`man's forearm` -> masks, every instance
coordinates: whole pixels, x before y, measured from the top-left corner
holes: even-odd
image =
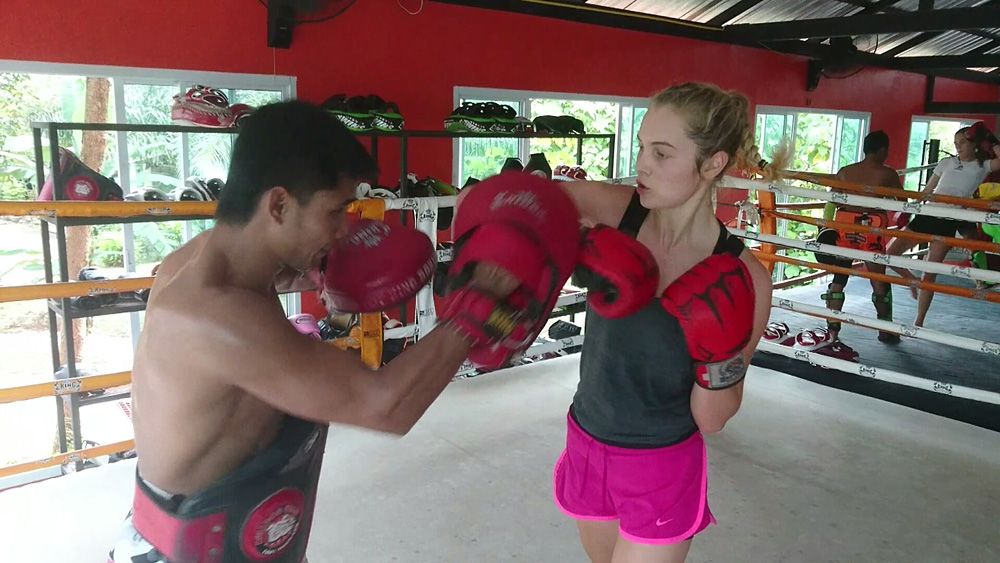
[[[449,384],[469,354],[469,345],[456,330],[440,326],[378,371],[380,383],[388,387],[388,407],[385,418],[385,430],[402,435],[409,431]]]

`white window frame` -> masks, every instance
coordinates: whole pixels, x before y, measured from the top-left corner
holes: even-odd
[[[907,147],[913,136],[913,125],[918,122],[927,123],[929,132],[929,124],[932,122],[952,122],[960,125],[961,126],[970,126],[978,121],[978,120],[970,118],[965,118],[943,117],[923,115],[915,115],[911,117],[911,121],[909,133],[909,137],[907,140]]]
[[[176,86],[180,94],[192,85],[203,84],[225,90],[271,90],[280,92],[283,100],[293,100],[297,94],[297,76],[221,72],[198,70],[168,69],[9,60],[0,59],[0,72],[11,73],[61,75],[107,78],[111,81],[115,112],[114,123],[126,123],[124,85],[145,85]],[[119,184],[126,194],[131,192],[127,140],[126,132],[116,132],[119,175]],[[126,271],[135,272],[135,255],[133,225],[126,222],[123,226],[123,251]],[[181,135],[179,151],[183,177],[187,177],[190,166],[188,150],[188,137],[186,133]],[[287,314],[298,314],[301,310],[301,301],[298,293],[292,293],[281,296]],[[133,348],[137,346],[141,327],[138,313],[130,313]],[[186,225],[184,239],[189,240],[191,233],[190,225]]]
[[[838,117],[833,146],[833,164],[834,174],[840,167],[840,152],[839,148],[842,132],[841,128],[843,119],[858,119],[862,121],[863,125],[859,133],[858,162],[863,158],[863,140],[871,131],[871,112],[866,112],[807,107],[759,105],[755,107],[754,125],[761,114],[770,115],[784,115],[791,118],[791,134],[790,138],[792,155],[797,149],[795,132],[797,125],[797,113],[810,113],[830,115],[834,115]],[[755,131],[755,139],[759,132]]]
[[[634,108],[649,108],[649,98],[543,91],[456,86],[453,90],[453,108],[458,108],[462,100],[471,99],[507,101],[515,101],[521,104],[522,111],[526,110],[530,99],[550,99],[594,102],[615,103],[619,105],[616,136],[616,148],[614,160],[611,164],[611,176],[617,177],[622,150],[627,150],[631,159],[632,138],[638,133],[630,129],[631,136],[627,142],[621,137],[622,106],[628,105]],[[462,139],[455,139],[453,143],[453,183],[459,186],[463,180],[461,168],[462,162]],[[518,139],[518,158],[525,163],[530,155],[530,139]]]
[[[907,148],[914,137],[914,124],[919,122],[927,124],[929,134],[929,126],[931,122],[950,122],[955,123],[961,126],[970,126],[978,120],[967,118],[943,117],[926,115],[916,115],[911,116],[909,134],[907,141]],[[916,172],[918,175],[918,186],[923,185],[922,182],[925,178],[922,172]],[[926,179],[930,179],[931,170],[926,170]],[[904,166],[909,167],[908,161]],[[953,149],[953,145],[949,145]]]

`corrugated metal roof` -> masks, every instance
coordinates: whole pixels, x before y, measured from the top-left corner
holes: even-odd
[[[825,0],[803,0],[796,2],[791,2],[787,0],[765,0],[737,18],[727,23],[732,24],[752,24],[805,19],[812,19],[849,16],[859,12],[862,8],[837,1]]]
[[[703,23],[707,22],[739,1],[740,0],[678,0],[674,1],[652,0],[589,0],[587,4],[612,8],[653,15]]]
[[[763,0],[727,24],[751,24],[851,16],[864,10],[855,3],[838,0]],[[586,4],[701,23],[707,23],[739,2],[739,0],[587,0]],[[966,53],[991,41],[981,36],[961,31],[949,31],[897,54],[896,56],[923,56],[956,55]],[[877,36],[861,36],[855,38],[855,44],[862,51],[884,54],[920,35],[919,33],[890,33]],[[935,0],[934,10],[974,7],[986,4],[990,0]],[[921,0],[901,0],[890,7],[894,10],[917,11]],[[1000,38],[1000,28],[987,30]]]
[[[922,56],[955,55],[966,53],[980,46],[990,42],[992,40],[956,31],[951,31],[919,44],[899,54],[898,56]]]
[[[945,9],[954,8],[973,7],[981,5],[989,0],[935,0],[934,5],[934,9]],[[893,5],[893,8],[896,8],[911,11],[918,11],[920,0],[903,0]]]
[[[647,14],[705,23],[739,2],[739,0],[588,0],[587,4]],[[729,23],[763,23],[796,19],[835,17],[844,16],[859,12],[861,8],[834,0],[802,0],[798,1],[780,0],[765,0]]]

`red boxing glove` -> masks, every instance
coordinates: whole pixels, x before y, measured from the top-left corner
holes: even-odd
[[[574,275],[574,284],[588,288],[588,301],[593,311],[606,318],[619,318],[633,314],[645,306],[654,297],[659,281],[658,267],[653,256],[645,246],[623,232],[605,225],[598,225],[585,231],[580,250],[579,264]]]
[[[755,292],[749,271],[743,261],[729,253],[711,255],[680,277],[665,291],[661,300],[662,306],[678,320],[684,332],[690,354],[696,365],[695,379],[698,385],[708,389],[722,389],[739,383],[745,375],[746,365],[742,354],[751,337],[754,322]]]
[[[321,296],[328,309],[345,313],[365,313],[382,311],[400,305],[417,294],[420,289],[430,281],[436,266],[436,254],[432,243],[426,235],[412,228],[363,218],[352,223],[345,234],[330,251],[322,269],[323,286]]]
[[[999,144],[1000,142],[997,138],[981,120],[972,125],[965,133],[966,139],[975,144],[978,149],[987,156],[987,160],[995,157],[993,146]]]

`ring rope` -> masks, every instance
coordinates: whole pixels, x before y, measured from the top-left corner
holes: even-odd
[[[973,388],[921,378],[886,369],[840,359],[763,340],[758,345],[759,350],[785,356],[791,358],[805,361],[811,364],[869,378],[926,390],[962,398],[970,399],[993,404],[1000,404],[1000,393]]]
[[[859,315],[856,315],[778,297],[772,297],[772,305],[777,308],[831,320],[838,320],[851,324],[875,329],[900,335],[952,346],[972,351],[1000,356],[1000,343],[985,341],[949,334],[911,325],[906,325]]]
[[[34,470],[71,463],[127,451],[135,448],[134,440],[127,440],[99,446],[73,451],[46,458],[0,468],[0,478],[27,472]]]
[[[994,201],[936,194],[929,194],[897,188],[867,185],[824,177],[809,173],[795,172],[789,174],[786,178],[801,180],[832,188],[859,194],[873,194],[891,197],[932,201],[941,203],[961,205],[966,208],[985,210],[1000,210],[1000,200]]]
[[[901,176],[907,174],[935,168],[939,163],[934,163],[918,166],[901,169],[896,170],[897,175]]]
[[[955,266],[923,260],[918,260],[885,254],[846,248],[810,241],[800,241],[772,235],[761,234],[740,229],[729,228],[730,232],[739,237],[762,241],[797,249],[891,266],[904,269],[957,277],[973,280],[1000,283],[1000,272],[962,266]]]
[[[901,238],[923,242],[944,242],[951,246],[975,250],[980,250],[988,252],[1000,252],[1000,244],[990,242],[927,234],[917,232],[867,226],[850,223],[846,223],[793,214],[788,214],[780,212],[762,209],[762,213],[788,220],[801,222],[823,228],[831,228],[854,232],[865,232],[884,235],[889,238]]]
[[[397,210],[416,211],[421,202],[429,202],[429,200],[434,200],[438,207],[455,207],[457,200],[457,196],[430,196],[432,197],[410,198],[378,199],[378,201],[385,201],[385,210]],[[374,200],[358,200],[361,201],[376,201]]]
[[[166,217],[175,216],[213,218],[217,202],[186,201],[180,202],[159,202],[105,201],[91,202],[69,201],[0,201],[0,216],[34,216],[47,218],[68,217],[83,218],[106,217],[138,217],[143,216]]]
[[[172,201],[164,202],[102,201],[92,202],[70,201],[18,201],[0,200],[0,216],[33,216],[46,218],[69,217],[81,218],[108,217],[116,217],[120,218],[148,216],[159,217],[177,216],[210,219],[214,218],[217,205],[217,201]],[[354,213],[363,211],[369,208],[410,209],[415,208],[415,203],[402,203],[418,200],[414,198],[387,200],[373,198],[353,201],[349,206],[348,211]],[[389,206],[384,206],[383,201],[400,202]],[[444,196],[453,199],[457,196]]]
[[[122,372],[62,379],[49,382],[12,387],[0,388],[0,404],[54,396],[60,396],[89,391],[106,389],[131,384],[131,371]]]
[[[779,262],[801,266],[814,269],[856,276],[892,284],[929,290],[933,292],[997,303],[1000,303],[1000,293],[979,288],[973,289],[964,288],[932,282],[927,282],[917,279],[904,281],[898,277],[824,264],[796,259],[751,249],[752,253],[759,259],[766,262]]]
[[[996,225],[1000,225],[1000,213],[989,212],[913,202],[903,202],[874,197],[845,194],[797,187],[786,184],[771,184],[764,182],[726,176],[724,180],[739,187],[743,187],[761,192],[778,193],[819,200],[884,210],[910,213]]]
[[[124,279],[64,282],[57,282],[33,285],[0,287],[0,303],[45,299],[56,299],[98,295],[134,291],[151,288],[154,277],[141,277]]]
[[[68,395],[81,392],[105,389],[131,384],[131,371],[113,373],[62,379],[49,382],[10,387],[0,387],[0,404],[56,396]],[[341,337],[325,342],[343,350],[360,348],[360,330],[354,330],[352,336]],[[386,337],[396,338],[403,337],[408,332],[415,332],[413,325],[391,330],[400,332],[386,331]]]

